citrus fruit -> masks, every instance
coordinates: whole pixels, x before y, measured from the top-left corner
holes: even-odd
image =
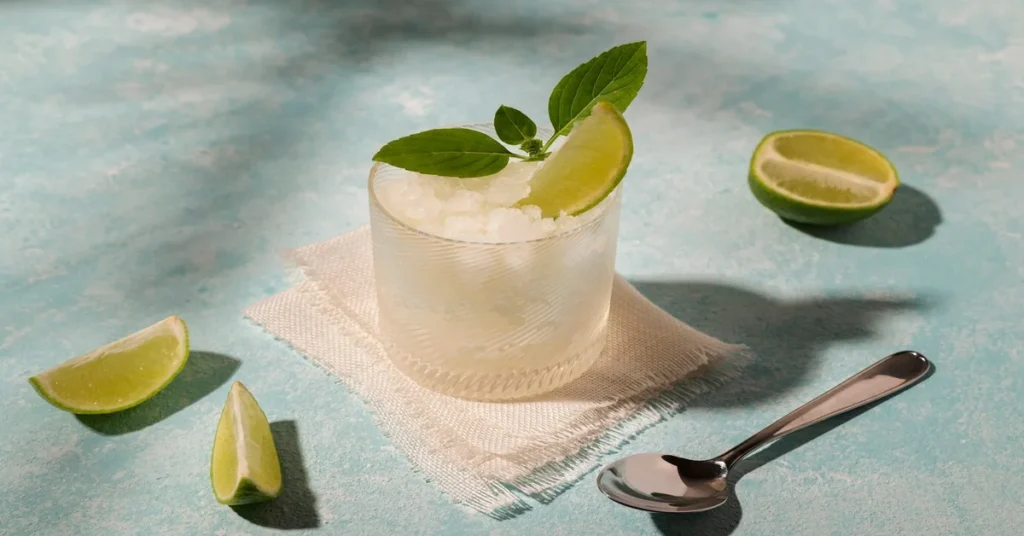
[[[882,153],[858,141],[832,133],[812,130],[788,130],[771,133],[764,137],[755,150],[750,163],[748,181],[750,189],[760,203],[783,218],[795,222],[818,225],[834,225],[850,223],[872,216],[888,204],[899,184],[898,174],[894,166]]]
[[[133,407],[149,399],[170,383],[184,367],[189,355],[189,343],[186,323],[175,315],[146,328],[30,377],[29,382],[46,401],[63,410],[78,414],[99,414],[112,413]]]
[[[529,195],[516,204],[520,206],[534,205],[540,207],[543,217],[557,217],[563,212],[572,215],[578,215],[597,205],[615,189],[624,177],[633,155],[633,144],[630,129],[619,111],[612,103],[600,102],[593,107],[591,114],[579,122],[569,134],[563,145],[549,156],[531,178]]]
[[[270,426],[266,416],[255,399],[242,383],[236,381],[232,386],[221,414],[216,433],[211,461],[211,483],[217,501],[223,504],[236,505],[265,501],[278,497],[282,488],[282,478],[279,460]]]

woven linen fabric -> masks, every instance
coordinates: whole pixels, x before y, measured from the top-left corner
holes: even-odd
[[[340,380],[367,403],[381,428],[411,460],[412,464],[455,501],[493,517],[506,518],[531,508],[527,498],[547,503],[601,463],[602,457],[642,430],[682,410],[689,399],[729,380],[750,360],[743,346],[727,344],[685,325],[649,301],[618,275],[612,293],[606,348],[596,363],[578,379],[552,392],[528,400],[505,402],[478,402],[446,396],[424,388],[400,373],[390,362],[376,328],[377,313],[369,227],[363,227],[351,233],[293,250],[286,255],[299,266],[302,278],[294,287],[249,306],[245,315]]]

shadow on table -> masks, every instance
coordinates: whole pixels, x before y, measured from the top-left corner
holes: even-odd
[[[743,476],[777,459],[866,412],[877,405],[884,403],[886,398],[804,429],[791,433],[737,463],[728,475],[729,487],[729,500],[723,505],[707,512],[688,514],[651,514],[652,521],[661,534],[668,536],[684,535],[701,536],[726,536],[733,533],[739,525],[743,515],[742,506],[736,494],[736,485]],[[934,363],[922,381],[926,380],[936,371]],[[779,490],[775,493],[786,494],[786,490]]]
[[[888,248],[899,248],[921,243],[933,236],[942,221],[941,212],[936,202],[923,191],[908,185],[901,185],[897,190],[890,204],[878,213],[867,219],[846,226],[814,226],[785,221],[793,228],[811,236],[835,243],[867,247]]]
[[[660,400],[657,407],[669,414],[691,407],[711,408],[753,406],[781,397],[801,385],[806,377],[813,373],[828,346],[834,343],[867,340],[876,335],[876,326],[882,324],[889,315],[904,312],[919,312],[934,305],[933,300],[922,298],[879,298],[844,296],[825,296],[791,300],[776,298],[749,289],[718,282],[676,282],[632,281],[638,290],[658,306],[696,329],[730,343],[746,344],[755,356],[754,361],[742,369],[737,377],[709,393],[694,398],[680,397],[688,402]],[[697,516],[705,530],[728,525],[724,520],[738,518],[739,501],[713,512]],[[542,398],[548,400],[579,400],[590,395],[564,388]],[[559,493],[532,497],[540,503],[550,503]],[[685,380],[676,388],[685,393],[690,387]],[[732,476],[737,479],[745,470],[741,467]],[[582,474],[573,484],[588,477]]]
[[[932,305],[931,300],[920,298],[877,298],[846,296],[825,296],[791,300],[774,297],[749,289],[718,282],[675,282],[633,281],[636,288],[657,305],[694,328],[727,342],[748,345],[756,359],[742,371],[737,381],[691,402],[691,406],[718,407],[747,406],[782,396],[796,387],[817,368],[824,352],[832,344],[869,340],[877,335],[877,327],[891,314],[922,311]]]
[[[241,517],[254,524],[266,527],[281,529],[307,529],[316,528],[321,525],[320,517],[315,505],[316,497],[310,488],[302,454],[297,425],[295,421],[276,421],[270,425],[280,461],[283,481],[281,495],[272,501],[238,506],[232,508]]]
[[[676,40],[669,42],[651,39],[652,48],[658,55],[658,64],[670,72],[685,73],[701,72],[701,77],[684,77],[671,84],[652,81],[643,87],[640,106],[653,104],[662,109],[689,111],[688,120],[663,127],[657,135],[671,139],[687,133],[694,121],[728,123],[742,117],[741,121],[763,133],[787,129],[815,129],[839,133],[870,145],[892,156],[905,179],[936,176],[954,167],[976,165],[976,151],[983,144],[980,133],[1012,127],[1011,116],[979,114],[942,92],[892,91],[888,80],[851,71],[839,72],[826,69],[804,69],[780,54],[759,55],[735,54],[731,48],[716,40]],[[939,151],[940,156],[917,157],[900,152],[901,147],[924,146],[928,153],[944,144],[943,131],[961,132],[965,138],[958,143],[973,150]],[[742,180],[746,177],[749,152],[732,154],[737,157],[729,180]],[[875,54],[876,42],[850,43],[850,49],[866,54]],[[980,68],[961,76],[979,76],[985,69]],[[751,137],[747,151],[753,151],[758,139]]]
[[[331,102],[340,109],[361,104],[358,89],[380,66],[372,62],[383,55],[386,66],[429,45],[471,51],[486,45],[489,59],[515,65],[538,51],[538,47],[564,43],[599,30],[603,23],[531,10],[494,10],[490,5],[464,0],[303,0],[285,3],[259,0],[261,16],[273,21],[269,40],[280,43],[302,43],[236,57],[229,70],[198,64],[190,69],[154,74],[153,85],[160,88],[161,97],[175,101],[197,94],[218,94],[238,87],[257,88],[221,103],[211,102],[201,115],[177,114],[174,121],[161,126],[160,139],[188,138],[200,146],[178,154],[170,146],[149,157],[160,162],[163,177],[184,192],[203,192],[162,201],[129,229],[111,235],[101,247],[91,247],[83,259],[67,259],[68,263],[90,263],[108,251],[129,259],[143,259],[127,274],[119,274],[117,286],[125,296],[142,296],[157,289],[169,308],[195,298],[194,288],[205,289],[211,280],[223,280],[252,261],[253,251],[271,261],[276,260],[275,247],[266,247],[272,229],[292,229],[299,221],[297,211],[309,210],[311,200],[275,199],[281,169],[305,178],[292,189],[317,189],[317,174],[304,173],[310,136],[339,136],[345,140],[364,140],[368,147],[352,149],[359,155],[399,135],[386,125],[367,136],[354,125],[324,122],[324,107],[298,105],[303,102]],[[107,128],[130,140],[138,137],[135,114],[111,102],[99,102]],[[238,225],[239,215],[255,211],[261,214]],[[131,65],[112,77],[131,76]],[[209,257],[216,251],[216,263],[195,262]],[[246,35],[238,39],[263,39],[263,35]],[[288,104],[267,106],[268,99]],[[108,94],[104,86],[91,93]],[[395,107],[384,102],[385,111]]]
[[[133,408],[107,415],[76,415],[77,419],[84,425],[99,433],[106,435],[118,435],[137,431],[159,422],[200,400],[229,380],[241,364],[237,359],[217,353],[196,351],[192,352],[184,368],[172,382],[151,399]]]
[[[593,27],[575,21],[540,15],[529,11],[497,13],[489,9],[484,9],[461,0],[420,0],[416,2],[405,0],[370,0],[368,9],[350,10],[345,2],[338,1],[330,9],[331,15],[336,16],[339,23],[338,43],[340,52],[362,59],[370,58],[384,48],[425,41],[460,42],[482,38],[489,41],[518,40],[547,36],[578,35],[594,31]]]

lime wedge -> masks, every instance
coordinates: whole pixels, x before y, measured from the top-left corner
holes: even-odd
[[[149,399],[171,382],[184,367],[189,355],[188,333],[185,322],[174,315],[124,338],[96,349],[29,378],[29,382],[46,401],[60,409],[78,414],[100,414],[111,413],[134,407]]]
[[[282,480],[279,460],[268,420],[255,399],[242,383],[236,381],[232,386],[221,414],[214,442],[211,463],[211,481],[216,500],[222,504],[237,505],[269,500],[279,496],[282,486]]]
[[[518,202],[519,206],[534,205],[540,207],[543,217],[557,217],[562,212],[572,215],[580,214],[597,205],[616,188],[624,176],[633,154],[633,143],[628,125],[616,107],[608,102],[600,102],[594,106],[590,115],[575,126],[560,149],[554,152],[539,168],[530,180],[531,191],[528,197]]]
[[[750,163],[749,186],[759,202],[785,219],[797,222],[819,225],[833,225],[851,223],[871,216],[888,204],[899,184],[897,171],[890,161],[880,152],[860,142],[832,133],[810,130],[790,130],[771,133],[764,137],[755,150]]]

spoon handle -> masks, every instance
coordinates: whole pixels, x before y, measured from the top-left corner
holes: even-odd
[[[904,351],[887,356],[828,391],[781,418],[725,453],[716,458],[730,468],[738,461],[761,446],[795,431],[862,406],[895,393],[912,385],[924,377],[931,365],[925,356],[913,351]]]

